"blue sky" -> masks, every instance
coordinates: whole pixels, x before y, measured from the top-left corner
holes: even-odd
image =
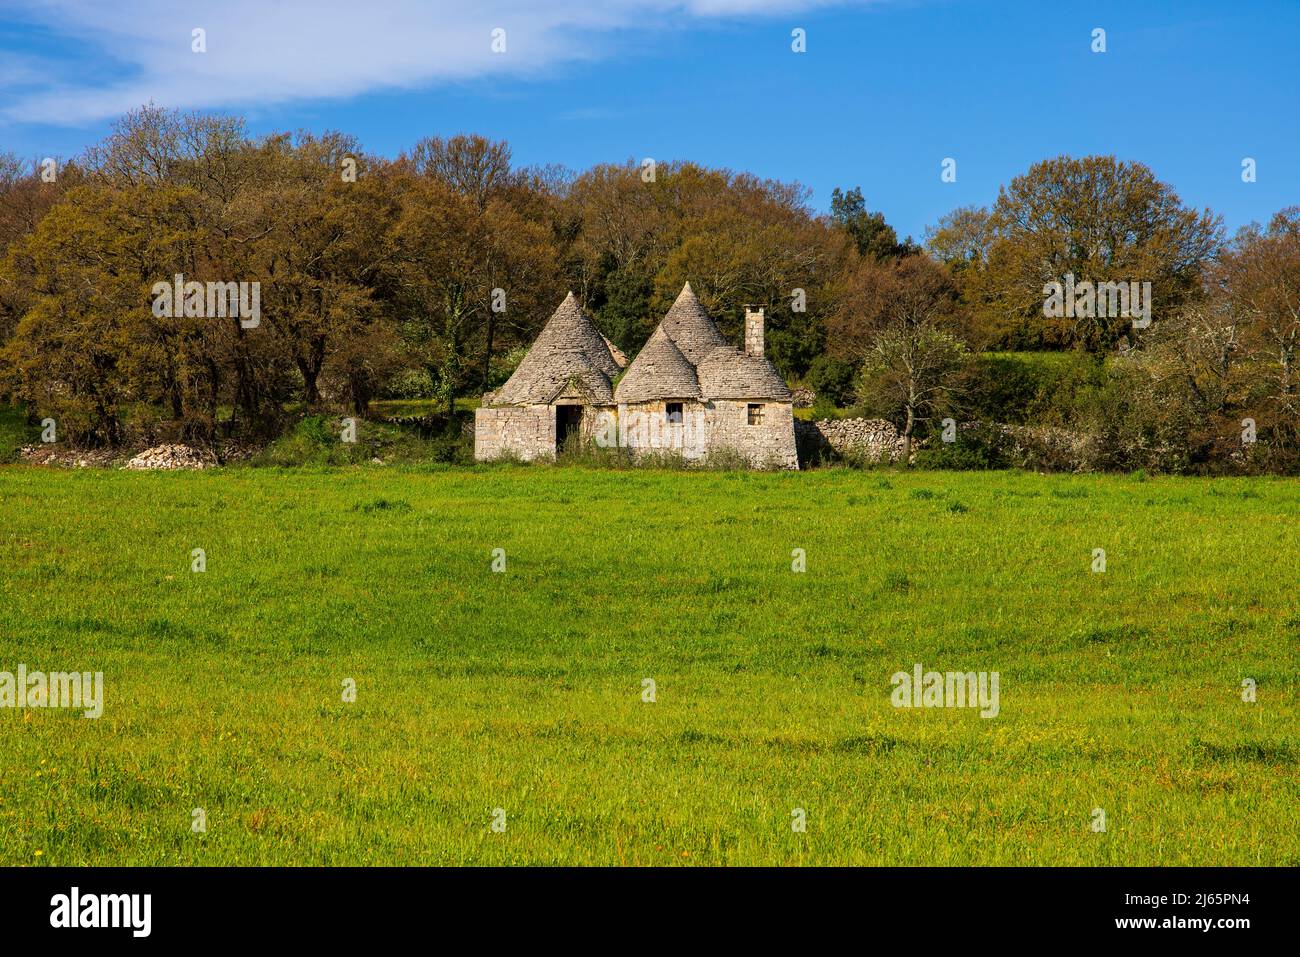
[[[956,205],[991,202],[999,185],[1045,156],[1099,152],[1146,162],[1190,204],[1218,210],[1230,229],[1300,201],[1300,4],[1293,2],[1041,2],[758,0],[480,0],[476,2],[231,0],[221,2],[46,0],[38,5],[0,1],[0,147],[26,157],[71,156],[103,136],[116,113],[150,99],[162,106],[242,112],[253,131],[341,129],[356,134],[368,150],[392,156],[422,136],[471,131],[509,140],[517,163],[559,162],[578,169],[600,161],[690,159],[811,186],[813,206],[825,209],[833,186],[858,186],[901,232],[917,235]],[[942,183],[939,171],[946,156],[957,161],[957,182]],[[1256,159],[1258,182],[1242,183],[1242,158]],[[193,27],[206,29],[207,53],[191,52]],[[491,30],[506,29],[506,53],[491,52]],[[794,28],[806,30],[807,53],[791,52]],[[1106,30],[1106,53],[1090,51],[1095,27]]]

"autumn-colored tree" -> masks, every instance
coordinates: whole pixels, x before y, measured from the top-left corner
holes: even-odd
[[[579,212],[582,228],[575,244],[579,250],[579,279],[605,333],[626,352],[635,353],[688,279],[727,337],[738,338],[745,304],[760,304],[768,310],[768,353],[786,374],[802,373],[821,348],[824,318],[833,305],[836,280],[851,250],[847,236],[811,215],[805,188],[723,170],[709,170],[690,163],[660,163],[650,178],[642,168],[631,164],[596,168],[576,178],[567,200]]]
[[[954,250],[987,248],[987,255],[975,257],[976,267],[961,272],[963,296],[988,342],[1005,347],[1080,347],[1105,352],[1131,331],[1131,318],[1048,319],[1043,315],[1045,285],[1072,275],[1076,281],[1151,282],[1154,320],[1171,315],[1200,292],[1200,271],[1216,252],[1221,240],[1220,218],[1208,211],[1187,209],[1171,187],[1159,181],[1147,166],[1106,156],[1064,157],[1039,162],[1002,189],[987,221],[988,239],[982,237],[984,225],[978,212],[942,226],[937,232],[938,248],[950,257]]]
[[[922,253],[895,259],[860,261],[837,312],[832,316],[828,332],[828,347],[831,353],[861,365],[859,395],[872,410],[898,421],[908,455],[919,426],[926,425],[952,408],[961,388],[959,375],[967,350],[958,332],[960,328],[957,291],[947,268]]]
[[[113,190],[89,185],[75,188],[41,220],[34,232],[10,252],[3,281],[30,283],[32,299],[2,357],[6,378],[15,394],[55,418],[65,436],[89,444],[116,444],[123,439],[123,410],[130,403],[156,404],[181,417],[184,411],[180,396],[186,372],[182,343],[193,330],[194,319],[155,319],[149,306],[150,277],[169,256],[171,246],[191,243],[195,236],[183,226],[166,235],[142,227],[141,223],[168,218],[183,224],[189,198],[183,190],[147,191],[140,188]],[[170,217],[158,211],[163,205],[170,210]]]
[[[4,261],[10,250],[31,234],[47,212],[62,200],[67,191],[82,182],[83,172],[77,164],[56,162],[49,170],[52,177],[43,174],[47,168],[40,164],[23,162],[12,153],[0,153],[0,262]],[[11,338],[19,320],[31,304],[30,287],[22,282],[5,282],[0,278],[0,346]]]
[[[400,213],[392,233],[395,304],[410,336],[439,385],[439,394],[450,414],[456,397],[465,392],[471,381],[481,382],[469,365],[474,343],[487,338],[487,326],[494,316],[536,317],[559,302],[554,252],[544,227],[526,221],[504,201],[490,200],[482,211],[472,198],[455,191],[436,178],[418,177],[400,187]]]
[[[512,181],[511,150],[504,141],[493,141],[478,135],[456,135],[448,138],[429,137],[419,140],[405,156],[416,174],[437,180],[452,191],[469,198],[480,211],[485,210],[489,201],[510,187]]]
[[[1222,258],[1214,283],[1233,309],[1243,316],[1247,329],[1244,348],[1257,364],[1267,395],[1262,412],[1270,422],[1284,426],[1294,436],[1300,426],[1300,207],[1290,207],[1275,215],[1266,230],[1247,229]]]
[[[275,336],[285,354],[291,357],[301,377],[304,401],[312,407],[321,403],[319,381],[322,370],[334,354],[365,334],[365,327],[376,320],[380,307],[373,296],[373,282],[391,258],[385,239],[398,214],[398,204],[383,182],[370,174],[370,164],[354,141],[337,133],[321,137],[279,138],[265,150],[264,181],[256,196],[259,218],[267,227],[250,265],[263,284],[262,305],[269,335]],[[345,179],[340,172],[346,158],[357,163],[358,177]]]
[[[991,208],[957,208],[927,233],[927,255],[898,235],[855,189],[834,191],[828,216],[816,214],[803,187],[686,162],[607,164],[576,174],[556,166],[514,169],[507,144],[473,135],[423,139],[395,162],[370,156],[343,133],[250,136],[241,117],[182,113],[148,106],[121,117],[105,140],[59,168],[54,183],[11,156],[0,156],[0,392],[58,420],[64,437],[109,445],[165,430],[199,443],[234,434],[275,435],[297,408],[347,408],[360,415],[395,377],[423,392],[432,382],[450,414],[456,399],[502,381],[567,290],[573,288],[614,343],[632,356],[688,279],[730,339],[739,341],[743,305],[763,304],[768,314],[767,351],[783,372],[847,399],[853,369],[860,401],[895,419],[909,441],[958,401],[966,342],[978,347],[1076,347],[1114,353],[1080,413],[1061,418],[1110,446],[1109,466],[1299,468],[1300,212],[1285,209],[1265,227],[1250,227],[1222,250],[1218,217],[1186,208],[1147,168],[1108,157],[1060,158],[1037,164],[1006,187]],[[1062,322],[1043,318],[1044,285],[1067,274],[1095,281],[1150,281],[1154,327],[1138,333],[1124,317]],[[189,281],[261,284],[261,322],[249,329],[233,316],[155,312],[151,290],[178,275]],[[1258,424],[1258,443],[1246,443],[1246,419]]]
[[[930,324],[957,334],[962,327],[956,286],[948,269],[923,253],[884,261],[860,259],[855,261],[851,272],[843,279],[836,310],[829,318],[827,329],[827,352],[833,356],[856,362],[865,357],[879,331],[897,322],[915,327]]]
[[[926,233],[926,248],[935,259],[948,265],[956,272],[969,268],[983,268],[986,264],[993,237],[991,229],[991,215],[988,209],[982,207],[966,206],[954,210],[942,217],[937,225],[929,228]]]

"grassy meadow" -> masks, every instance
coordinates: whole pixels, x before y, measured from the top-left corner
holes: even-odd
[[[1126,864],[1300,864],[1300,596],[1297,541],[1298,481],[828,470],[797,474],[515,467],[236,468],[172,474],[0,467],[0,670],[102,670],[106,687],[103,717],[50,709],[0,709],[0,864],[631,864]],[[928,669],[1000,672],[1000,711],[892,708],[890,676],[919,662]],[[1258,702],[1242,702],[1242,679],[1257,681]],[[192,549],[206,551],[206,572],[191,572]],[[1106,572],[1092,572],[1093,549],[1106,549]],[[194,808],[206,812],[206,834],[190,829]],[[807,572],[791,571],[795,548],[806,551]],[[1106,832],[1092,830],[1093,808],[1105,810]],[[806,832],[792,829],[793,809],[805,809]],[[505,571],[491,571],[495,548],[505,549]],[[655,702],[642,701],[644,678],[655,681]],[[356,701],[343,701],[344,680],[356,681]]]

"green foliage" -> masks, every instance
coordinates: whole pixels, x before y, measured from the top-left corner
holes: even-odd
[[[768,310],[765,337],[765,353],[783,377],[789,380],[803,376],[817,359],[824,345],[824,334],[817,316],[809,312],[799,313],[791,310],[784,299]]]
[[[435,462],[468,464],[472,459],[472,440],[463,434],[459,417],[451,428],[444,422],[432,429],[415,425],[399,425],[371,420],[356,420],[356,442],[342,442],[343,422],[337,417],[313,415],[306,417],[255,456],[249,465],[288,467],[367,464],[378,458],[382,464]]]
[[[37,443],[40,439],[40,426],[29,425],[24,410],[20,407],[0,403],[0,464],[9,463],[17,460],[19,448]]]
[[[526,356],[528,349],[525,345],[519,345],[500,356],[494,358],[491,365],[489,380],[487,384],[489,389],[496,389],[505,384]]]
[[[909,237],[905,242],[899,243],[896,232],[886,221],[882,213],[868,211],[860,186],[846,192],[837,187],[832,190],[831,219],[848,233],[861,255],[877,260],[900,257],[918,252],[918,248]]]
[[[602,258],[600,265],[603,272],[600,297],[593,303],[597,324],[605,336],[628,354],[634,354],[649,336],[653,329],[651,304],[654,292],[654,278],[637,267],[618,268],[612,254],[607,252]]]
[[[805,382],[815,393],[818,400],[825,399],[835,406],[844,406],[850,404],[854,397],[854,382],[857,370],[853,363],[845,359],[822,355],[813,360],[805,377]]]
[[[846,417],[852,414],[853,410],[840,407],[830,398],[818,393],[811,408],[795,410],[796,417],[810,420],[833,419]]]
[[[437,388],[436,383],[426,368],[401,370],[388,384],[383,393],[384,399],[430,399],[435,397]]]
[[[1031,352],[1027,353],[983,353],[973,355],[966,370],[963,399],[964,415],[982,421],[1067,427],[1085,418],[1095,406],[1098,391],[1103,388],[1106,378],[1104,359],[1081,352]]]
[[[1150,282],[1157,323],[1201,297],[1203,270],[1212,263],[1222,244],[1222,218],[1212,212],[1185,206],[1175,190],[1142,164],[1099,155],[1076,157],[1064,155],[1038,162],[1001,189],[987,217],[981,211],[941,225],[931,246],[947,258],[978,250],[959,272],[963,286],[963,300],[973,313],[976,345],[999,348],[1080,348],[1105,355],[1133,333],[1130,317],[1098,315],[1089,319],[1044,317],[1044,282],[1064,282],[1067,273],[1079,281]]]
[[[916,452],[915,464],[918,468],[957,471],[972,471],[1007,468],[1010,463],[1005,452],[1005,440],[997,430],[983,424],[977,428],[965,428],[958,431],[956,442],[944,443],[937,432],[931,431],[928,445]]]

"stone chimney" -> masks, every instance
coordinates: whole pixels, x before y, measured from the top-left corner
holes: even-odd
[[[744,350],[748,355],[763,356],[765,351],[764,334],[764,309],[760,307],[756,308],[746,304],[745,309],[745,328]]]

